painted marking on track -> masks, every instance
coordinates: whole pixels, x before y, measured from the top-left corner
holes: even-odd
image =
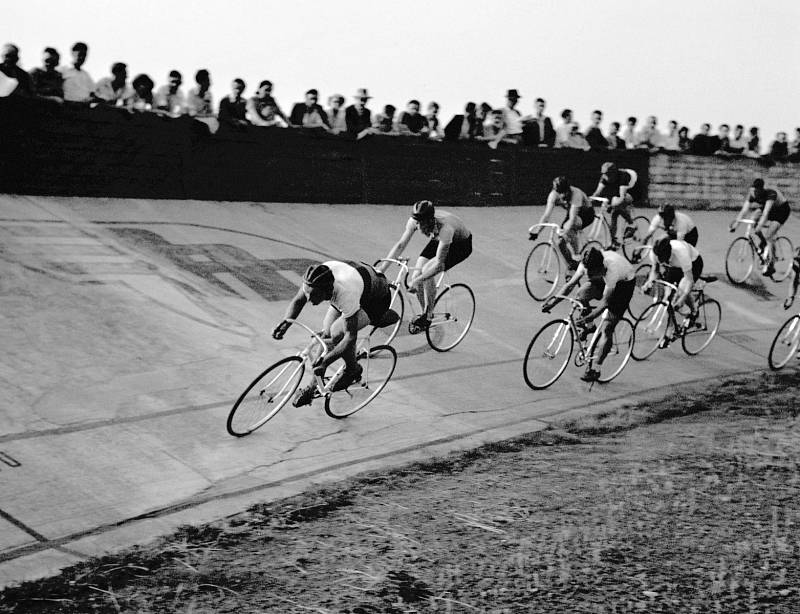
[[[756,323],[763,325],[772,327],[777,326],[777,322],[769,318],[757,314],[748,309],[744,308],[733,302],[729,301],[725,301],[725,306],[732,311]]]
[[[504,348],[512,352],[514,356],[523,357],[524,348],[505,342],[497,338],[497,336],[489,332],[473,326],[470,330],[470,333],[474,332],[484,337],[494,344]]]
[[[299,287],[303,286],[302,285],[302,277],[296,272],[292,270],[278,270],[277,273],[290,282],[294,284]]]
[[[226,272],[218,272],[212,274],[220,281],[232,289],[243,298],[250,301],[263,301],[263,297],[249,286],[238,279],[232,273]]]

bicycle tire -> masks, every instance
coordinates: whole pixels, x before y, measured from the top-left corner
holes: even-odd
[[[798,347],[800,344],[800,314],[796,314],[788,319],[781,327],[776,334],[771,345],[768,356],[768,363],[771,369],[775,371],[779,370],[788,364],[792,357],[797,355]],[[784,349],[781,346],[789,347],[784,357],[777,353],[779,350]]]
[[[780,282],[786,279],[791,271],[794,259],[794,249],[791,240],[784,236],[778,236],[773,243],[773,265],[775,270],[772,277],[775,282]]]
[[[652,265],[648,263],[641,263],[635,270],[635,277],[636,285],[633,296],[627,307],[627,311],[631,318],[635,321],[649,305],[656,301],[656,289],[660,286],[654,285],[651,289],[651,294],[646,294],[642,291],[642,287],[649,278],[652,269]]]
[[[726,253],[725,262],[726,275],[732,284],[739,285],[745,282],[752,272],[755,265],[755,255],[752,244],[746,237],[737,237],[730,245]]]
[[[634,330],[633,325],[627,318],[620,318],[613,333],[612,341],[612,345],[601,369],[601,375],[597,381],[601,383],[608,383],[620,374],[630,360],[632,354],[634,341]],[[593,356],[601,335],[597,334],[593,336],[590,346],[587,351],[587,356]],[[611,365],[607,362],[612,359]],[[611,370],[608,371],[609,365]]]
[[[559,281],[561,262],[557,250],[549,243],[542,242],[533,246],[526,260],[524,274],[526,289],[529,295],[536,301],[545,301],[555,290]]]
[[[637,253],[636,248],[641,246],[648,233],[650,222],[645,216],[640,215],[633,218],[631,226],[635,228],[633,236],[622,240],[622,250],[623,254],[628,261],[633,263]]]
[[[325,398],[324,409],[329,418],[343,419],[359,411],[373,401],[387,385],[395,370],[397,361],[397,354],[393,347],[386,345],[378,345],[371,348],[368,352],[362,351],[357,354],[357,361],[363,368],[361,381],[353,384],[345,389],[327,394]]]
[[[581,256],[588,252],[593,247],[601,251],[605,249],[602,244],[602,243],[596,240],[587,241],[582,247],[580,254]]]
[[[693,356],[698,354],[707,347],[717,334],[720,325],[722,312],[720,303],[714,299],[705,297],[698,306],[698,315],[693,327],[684,330],[681,336],[681,342],[684,352],[689,355]],[[695,342],[700,344],[695,346]]]
[[[392,283],[390,283],[390,289],[392,293],[389,308],[398,313],[399,319],[395,324],[387,327],[373,327],[370,335],[376,343],[383,345],[389,345],[394,341],[398,334],[402,325],[405,307],[403,294],[401,290]]]
[[[457,283],[448,286],[437,297],[434,303],[432,319],[430,324],[426,329],[426,338],[431,348],[439,352],[449,351],[461,342],[467,334],[474,318],[476,305],[474,294],[470,287],[462,283]]]
[[[568,320],[564,319],[556,319],[543,325],[530,341],[525,354],[523,364],[523,376],[526,383],[531,389],[538,390],[547,388],[560,378],[570,361],[574,344],[574,334]],[[533,348],[540,340],[546,344],[542,347]]]
[[[653,354],[659,348],[669,332],[672,318],[670,303],[664,301],[658,301],[647,307],[636,321],[634,326],[632,358],[637,361],[643,361]]]
[[[229,434],[236,437],[246,436],[262,426],[276,415],[292,397],[301,382],[305,369],[305,362],[298,356],[291,356],[282,359],[273,364],[256,377],[235,402],[227,418],[226,427]],[[277,369],[271,380],[266,377]],[[259,381],[264,384],[264,388],[258,388]],[[258,392],[254,395],[250,394],[254,389]],[[286,375],[290,376],[287,380],[282,379]],[[293,368],[291,363],[296,363]]]

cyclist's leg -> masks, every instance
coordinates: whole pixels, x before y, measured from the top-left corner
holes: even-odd
[[[599,343],[599,353],[595,358],[595,363],[598,368],[602,365],[612,346],[614,331],[619,321],[623,316],[633,296],[636,286],[636,279],[618,282],[611,294],[609,298],[607,308],[604,313],[604,319],[601,325],[602,327],[600,332],[601,336]]]
[[[568,255],[569,253],[568,263],[577,263],[578,255],[580,251],[579,248],[579,233],[583,228],[583,223],[580,217],[576,217],[574,223],[568,232],[564,236]]]
[[[614,329],[619,321],[620,317],[612,314],[607,310],[604,318],[601,323],[600,338],[598,345],[599,353],[593,357],[590,357],[589,366],[590,369],[594,367],[599,370],[608,354],[612,346],[613,336]]]
[[[596,279],[589,279],[580,286],[576,294],[576,298],[583,305],[582,316],[589,313],[591,310],[591,300],[599,300],[602,296],[605,284],[601,277]]]
[[[353,336],[342,355],[342,359],[345,363],[347,372],[353,372],[356,368],[357,363],[356,358],[356,344],[357,338]],[[346,330],[346,318],[340,316],[334,323],[331,329],[331,339],[332,347],[335,347],[344,337]],[[357,330],[361,330],[370,324],[370,317],[362,307],[357,313]]]
[[[435,284],[436,286],[435,276],[434,276],[415,284],[414,289],[423,314],[428,314],[428,307],[432,305],[436,293]],[[419,271],[428,263],[430,259],[426,257],[420,256],[415,265]]]

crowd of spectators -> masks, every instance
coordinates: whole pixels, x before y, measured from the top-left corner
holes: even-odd
[[[665,132],[660,131],[656,116],[650,116],[640,126],[637,117],[628,117],[623,130],[618,121],[610,122],[607,135],[602,130],[603,112],[597,109],[591,113],[589,127],[583,132],[570,109],[563,109],[557,127],[545,112],[547,104],[543,98],[535,98],[532,114],[524,114],[518,108],[521,96],[516,89],[506,90],[506,104],[500,109],[485,103],[467,102],[463,114],[456,114],[444,127],[439,120],[439,104],[430,101],[424,113],[420,101],[412,98],[398,114],[396,106],[386,105],[374,115],[367,105],[371,97],[365,87],[354,92],[352,105],[345,106],[346,98],[340,94],[329,95],[326,108],[321,105],[318,89],[309,89],[305,94],[305,101],[294,104],[287,117],[273,95],[273,82],[262,80],[253,96],[245,97],[246,82],[239,78],[233,80],[230,94],[221,99],[215,114],[209,70],[201,69],[195,73],[195,85],[184,94],[182,73],[170,70],[165,84],[156,89],[154,81],[146,73],[138,74],[128,84],[127,64],[118,61],[111,66],[109,75],[96,81],[83,69],[89,47],[81,41],[72,46],[70,63],[62,66],[59,52],[51,47],[44,48],[41,66],[27,72],[19,66],[19,50],[14,44],[4,44],[0,61],[0,96],[37,97],[54,101],[118,107],[134,112],[152,112],[174,117],[186,115],[205,121],[214,129],[221,124],[234,127],[249,125],[301,128],[360,138],[374,134],[407,136],[425,139],[456,141],[468,140],[483,141],[495,149],[500,143],[542,148],[562,148],[599,151],[621,149],[643,149],[650,152],[685,153],[707,156],[766,158],[773,161],[800,162],[800,127],[795,130],[794,139],[789,142],[787,132],[778,132],[768,151],[762,152],[759,128],[736,125],[732,133],[729,124],[721,124],[713,135],[710,124],[704,123],[697,134],[690,138],[689,129],[672,119]]]

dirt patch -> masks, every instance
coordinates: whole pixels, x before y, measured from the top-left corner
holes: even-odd
[[[0,592],[0,610],[14,612],[333,612],[354,614],[424,612],[800,612],[800,429],[796,397],[800,374],[791,372],[725,381],[715,387],[672,394],[669,399],[570,422],[554,429],[386,472],[367,474],[339,485],[251,509],[213,525],[185,529],[157,544],[76,566],[53,578]]]

